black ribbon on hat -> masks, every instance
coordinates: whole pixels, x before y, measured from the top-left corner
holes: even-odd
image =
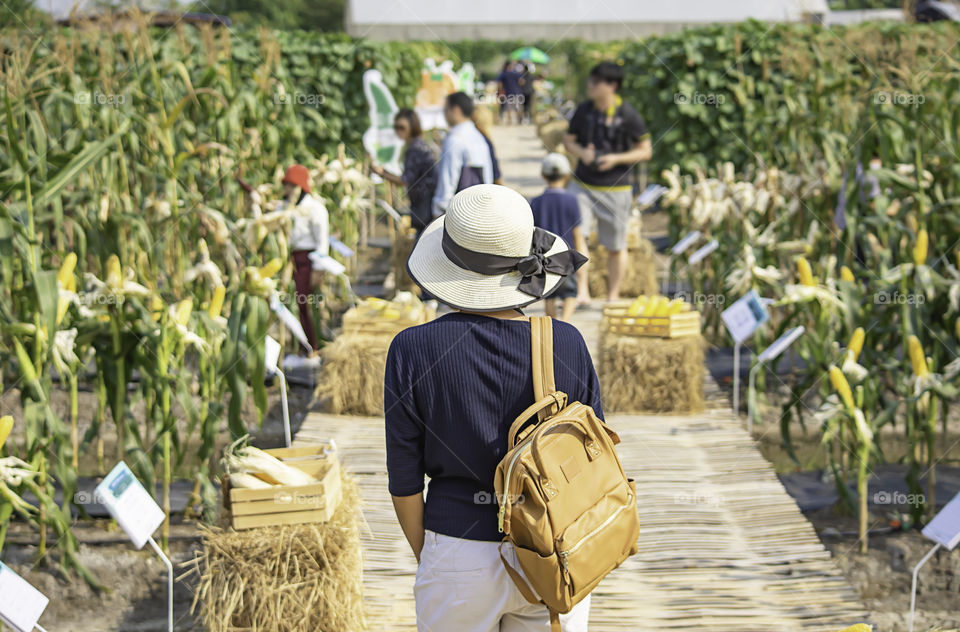
[[[523,257],[510,257],[473,251],[457,244],[444,227],[442,239],[442,248],[447,257],[460,268],[481,274],[493,276],[518,271],[522,277],[517,289],[529,295],[539,298],[543,297],[546,283],[546,272],[568,277],[587,262],[587,257],[571,249],[548,256],[546,254],[559,237],[537,227],[534,228],[530,254]]]

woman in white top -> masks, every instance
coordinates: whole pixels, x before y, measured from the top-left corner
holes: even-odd
[[[308,169],[302,165],[294,164],[286,170],[283,181],[285,205],[294,205],[297,211],[294,217],[289,242],[294,268],[295,296],[299,311],[300,321],[311,347],[315,352],[318,347],[311,310],[312,296],[322,280],[322,271],[313,269],[310,254],[315,252],[322,256],[327,256],[329,248],[329,224],[328,213],[322,202],[310,195],[310,179]]]

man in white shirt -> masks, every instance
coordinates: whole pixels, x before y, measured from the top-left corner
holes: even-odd
[[[283,179],[285,206],[294,206],[296,211],[289,239],[289,246],[294,266],[295,296],[299,311],[300,321],[312,349],[316,351],[318,347],[311,310],[311,298],[322,280],[322,271],[314,269],[310,255],[315,252],[314,259],[328,255],[329,245],[329,224],[328,213],[322,202],[310,195],[310,177],[307,168],[302,165],[296,164],[288,168]]]
[[[444,114],[450,129],[443,143],[438,170],[438,183],[434,194],[432,208],[433,216],[438,217],[446,212],[447,205],[456,193],[475,184],[493,184],[493,169],[490,148],[486,140],[476,127],[472,120],[474,106],[471,98],[461,91],[447,96],[444,109]]]

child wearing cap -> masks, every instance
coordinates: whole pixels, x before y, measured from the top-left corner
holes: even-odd
[[[570,163],[564,155],[557,153],[550,153],[543,159],[541,170],[542,176],[547,183],[547,187],[543,194],[531,200],[530,204],[533,214],[535,226],[559,235],[565,240],[569,247],[579,252],[586,252],[585,240],[580,228],[581,218],[577,197],[566,189],[571,173]],[[563,300],[561,320],[569,321],[576,307],[578,291],[577,279],[576,275],[570,275],[545,301],[545,313],[552,317],[557,318],[556,298]]]

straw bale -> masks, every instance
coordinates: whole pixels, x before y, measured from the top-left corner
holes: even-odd
[[[340,336],[322,349],[321,374],[315,394],[318,399],[326,399],[327,412],[374,416],[383,414],[383,384],[387,353],[393,334],[358,334],[348,333]]]
[[[607,333],[602,336],[598,371],[604,411],[609,412],[660,412],[693,413],[702,411],[704,406],[703,384],[704,380],[704,341],[701,335],[670,339],[630,336]]]
[[[621,296],[635,297],[642,295],[653,295],[659,293],[659,286],[656,269],[655,249],[649,240],[637,237],[633,243],[628,243],[629,264],[622,280],[620,292]],[[591,296],[606,296],[606,282],[608,254],[606,250],[596,243],[592,243],[589,252],[589,260],[588,277]]]
[[[191,610],[201,618],[208,632],[292,632],[304,630],[323,632],[354,632],[365,627],[362,593],[362,561],[360,543],[360,497],[356,482],[345,472],[342,476],[343,498],[330,522],[268,527],[239,531],[217,527],[203,527],[203,548],[188,564],[187,575],[195,574],[200,577]]]

